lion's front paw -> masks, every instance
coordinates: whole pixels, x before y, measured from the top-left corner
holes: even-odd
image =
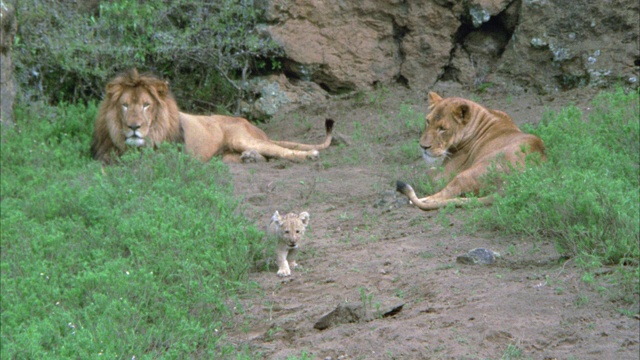
[[[320,156],[319,151],[317,150],[313,150],[307,155],[307,159],[310,160],[315,161],[319,160]]]
[[[291,273],[290,269],[285,268],[283,269],[279,269],[277,273],[277,276],[284,277],[290,276],[291,274]]]

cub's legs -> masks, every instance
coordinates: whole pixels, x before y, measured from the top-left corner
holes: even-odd
[[[287,259],[288,251],[287,249],[282,247],[278,247],[276,251],[277,260],[278,268],[277,275],[282,277],[291,275],[291,271]]]
[[[298,267],[299,266],[296,261],[296,256],[298,252],[298,248],[288,249],[288,260],[290,268],[294,269]]]
[[[292,249],[283,247],[277,247],[277,258],[278,270],[277,275],[282,277],[291,276],[291,269],[299,266],[295,260],[298,250],[295,248]]]

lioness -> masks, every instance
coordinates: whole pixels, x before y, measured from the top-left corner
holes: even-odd
[[[295,259],[298,249],[299,243],[304,235],[310,217],[308,212],[302,212],[299,214],[291,213],[281,216],[277,210],[273,215],[267,229],[267,234],[268,238],[273,239],[277,241],[276,248],[276,256],[278,267],[277,276],[291,276],[291,269],[298,266]]]
[[[318,159],[320,150],[328,147],[332,139],[333,120],[327,119],[325,123],[326,137],[322,144],[312,145],[270,140],[264,132],[243,118],[219,115],[204,116],[192,115],[180,112],[166,82],[150,75],[140,75],[136,69],[132,69],[114,79],[106,86],[106,96],[101,105],[95,122],[91,153],[94,159],[110,162],[112,155],[121,155],[128,147],[156,146],[165,141],[184,143],[187,151],[202,161],[209,161],[213,156],[221,155],[226,162],[256,161],[272,158],[283,158],[293,160]]]
[[[486,174],[490,166],[494,166],[496,170],[504,172],[512,168],[524,168],[525,155],[536,152],[541,154],[541,160],[545,160],[544,145],[541,139],[535,136],[521,132],[508,115],[501,111],[487,109],[472,101],[460,98],[448,98],[444,99],[434,92],[429,92],[429,113],[426,117],[426,127],[420,139],[423,157],[429,166],[437,165],[441,161],[444,168],[443,174],[446,178],[455,175],[451,181],[438,193],[422,198],[418,198],[411,186],[401,181],[397,181],[397,190],[405,195],[421,210],[430,210],[440,208],[450,203],[463,204],[471,199],[458,197],[465,193],[476,193],[483,188],[482,175]],[[478,199],[483,203],[488,204],[492,203],[492,195]]]

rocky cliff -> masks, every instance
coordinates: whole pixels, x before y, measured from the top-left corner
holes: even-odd
[[[329,0],[264,0],[258,3],[265,9],[268,25],[264,30],[282,46],[286,57],[282,60],[287,78],[293,81],[311,81],[333,94],[358,89],[365,89],[380,83],[398,82],[417,90],[426,90],[438,81],[455,81],[471,87],[502,86],[511,91],[532,91],[548,93],[584,86],[607,86],[621,82],[637,88],[640,65],[638,16],[639,8],[637,0],[609,0],[597,2],[586,0]]]

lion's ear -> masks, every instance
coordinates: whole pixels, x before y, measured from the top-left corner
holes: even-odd
[[[274,214],[272,215],[271,220],[272,222],[276,222],[277,224],[281,224],[281,217],[278,211],[276,210]]]
[[[299,217],[305,227],[308,225],[310,218],[310,216],[308,212],[301,212],[299,215]]]
[[[428,96],[429,100],[429,106],[430,108],[434,107],[438,103],[444,99],[441,96],[434,92],[429,92]]]
[[[108,84],[106,88],[107,96],[111,98],[118,98],[120,94],[122,91],[122,85],[119,83],[113,82]]]
[[[458,121],[463,124],[467,123],[469,119],[470,108],[468,104],[464,103],[463,103],[459,105],[453,110],[453,112],[454,118]]]
[[[169,91],[169,85],[167,81],[159,80],[153,84],[153,85],[156,90],[158,94],[161,98],[165,98],[168,95]]]

